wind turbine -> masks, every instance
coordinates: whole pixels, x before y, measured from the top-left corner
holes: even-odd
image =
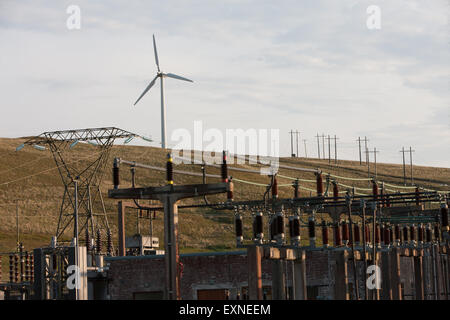
[[[160,78],[161,86],[161,130],[162,148],[165,149],[166,147],[166,113],[164,101],[164,83],[163,79],[166,77],[172,78],[185,81],[194,82],[191,80],[172,73],[163,73],[160,69],[157,51],[156,46],[155,37],[153,34],[153,43],[155,58],[157,69],[157,73],[153,80],[149,84],[142,93],[134,104],[135,106],[139,102],[142,97],[146,94],[155,83],[158,77]]]

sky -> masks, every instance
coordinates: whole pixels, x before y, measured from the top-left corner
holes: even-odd
[[[340,159],[358,160],[357,138],[367,136],[370,149],[378,148],[377,162],[402,163],[401,147],[414,148],[413,163],[424,165],[450,167],[450,98],[449,1],[379,0],[344,1],[324,0],[286,1],[243,0],[217,1],[197,0],[169,1],[22,1],[0,0],[0,137],[15,137],[37,135],[45,131],[79,128],[114,126],[154,138],[156,145],[160,140],[160,91],[157,83],[135,107],[133,103],[156,74],[152,40],[155,33],[161,70],[193,79],[194,83],[166,79],[165,84],[168,136],[181,127],[193,133],[194,121],[202,121],[204,129],[215,128],[225,133],[225,129],[279,129],[281,156],[290,154],[290,129],[300,131],[300,156],[304,156],[304,138],[309,156],[317,157],[316,133],[338,137],[337,152]],[[69,29],[67,8],[72,5],[80,7],[80,29]],[[366,10],[371,4],[379,7],[380,29],[369,29],[366,22],[372,15]]]

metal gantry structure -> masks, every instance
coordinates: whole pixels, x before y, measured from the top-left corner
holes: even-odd
[[[45,132],[26,141],[23,145],[31,145],[42,151],[47,146],[51,151],[62,181],[64,185],[64,192],[60,209],[57,229],[55,234],[57,239],[61,238],[69,227],[74,225],[74,212],[77,207],[79,224],[77,236],[83,234],[95,240],[97,230],[102,229],[109,233],[109,226],[104,203],[100,188],[105,166],[109,158],[110,150],[116,139],[125,138],[126,143],[135,137],[141,136],[115,127],[103,127],[101,128],[93,128]],[[86,142],[96,147],[98,151],[90,156],[82,158],[77,161],[69,160],[68,152],[80,142]],[[75,180],[77,184],[77,202],[75,202]]]

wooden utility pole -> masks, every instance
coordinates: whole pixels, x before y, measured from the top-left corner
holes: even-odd
[[[410,162],[411,178],[411,185],[415,184],[414,183],[413,176],[413,166],[412,157],[412,153],[416,151],[414,150],[412,150],[411,145],[409,151],[406,151],[410,153]]]
[[[319,137],[318,132],[316,136],[317,140],[318,154],[318,158],[320,161],[320,138],[319,140],[320,136]]]
[[[326,138],[328,141],[328,156],[329,164],[331,164],[331,148],[330,141],[331,139],[329,134],[327,138]]]
[[[335,136],[337,135],[334,135],[334,143],[335,159],[335,165],[337,165],[337,139],[340,139]]]
[[[402,152],[403,160],[403,169],[404,181],[404,185],[406,185],[406,174],[405,159],[405,151],[403,146],[401,151],[398,152]]]
[[[296,157],[299,157],[299,137],[300,133],[297,129],[296,132],[296,148],[297,146],[296,151]]]
[[[375,147],[373,151],[368,150],[367,153],[373,153],[374,155],[374,178],[376,181],[377,177],[377,165],[376,154],[380,152],[376,150],[376,149]],[[370,178],[370,176],[367,177]]]
[[[321,135],[322,139],[323,153],[323,159],[325,159],[325,137],[324,133]]]
[[[359,161],[360,165],[362,165],[362,161],[361,150],[361,139],[359,136],[357,140],[358,141],[359,149]]]
[[[364,139],[365,145],[365,149],[367,152],[368,148],[367,143],[369,141],[365,135]],[[366,154],[366,165],[369,165],[369,156],[370,155]]]
[[[291,157],[294,157],[293,150],[293,133],[294,133],[292,129],[291,130],[289,133],[290,133],[291,149]]]
[[[16,247],[17,245],[17,250],[19,250],[20,245],[19,232],[20,234],[19,223],[19,200],[16,200],[16,222],[17,238]]]
[[[308,140],[304,139],[303,139],[305,151],[305,158],[308,158],[307,154],[307,150],[306,141]]]

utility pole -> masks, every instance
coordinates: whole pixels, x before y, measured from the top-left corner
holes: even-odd
[[[402,150],[403,154],[404,172],[404,182],[406,186],[406,170],[404,154],[406,152],[410,153],[410,169],[411,181],[411,185],[415,184],[414,183],[413,176],[413,170],[412,153],[416,151],[411,149],[413,148],[410,146],[409,150],[407,150],[405,151],[403,147]]]
[[[335,165],[337,165],[337,139],[340,139],[335,136],[337,135],[334,135],[334,143],[335,159]]]
[[[296,156],[297,157],[299,157],[299,137],[300,133],[297,129],[296,132],[296,146],[297,144],[296,153],[297,151]]]
[[[364,139],[365,145],[365,149],[367,153],[368,149],[367,142],[369,141],[365,135]],[[369,155],[370,154],[366,153],[366,165],[369,165]]]
[[[304,139],[303,139],[305,151],[305,158],[308,158],[307,153],[306,141],[308,140]]]
[[[331,139],[329,134],[327,138],[328,142],[328,156],[329,164],[331,164],[331,148],[330,141]]]
[[[321,137],[322,137],[323,154],[323,159],[325,159],[325,137],[324,132]]]
[[[319,137],[318,132],[316,136],[317,140],[318,154],[318,158],[320,161],[320,139],[319,141],[320,135]]]
[[[403,160],[403,168],[404,182],[405,187],[406,185],[406,174],[405,159],[405,151],[403,146],[401,151],[398,152],[402,152]]]
[[[20,233],[19,226],[19,200],[16,200],[16,221],[17,237],[17,250],[19,250],[20,246],[19,231]]]
[[[361,166],[362,164],[361,149],[361,139],[359,136],[357,140],[358,141],[359,149],[359,162]]]
[[[376,149],[375,147],[373,151],[368,150],[367,152],[369,153],[373,153],[374,155],[374,178],[376,181],[377,177],[377,165],[376,154],[380,152],[376,150]],[[370,178],[370,176],[367,177]]]
[[[292,157],[294,156],[293,151],[293,133],[294,133],[292,129],[291,130],[289,133],[290,133],[291,145],[291,157]]]
[[[77,178],[73,180],[74,184],[74,203],[75,201],[74,210],[74,231],[75,251],[75,263],[77,268],[79,268],[79,264],[78,257],[79,254],[78,231],[78,182]],[[78,300],[79,296],[78,287],[78,283],[79,279],[77,274],[77,285],[75,288],[75,299]]]

